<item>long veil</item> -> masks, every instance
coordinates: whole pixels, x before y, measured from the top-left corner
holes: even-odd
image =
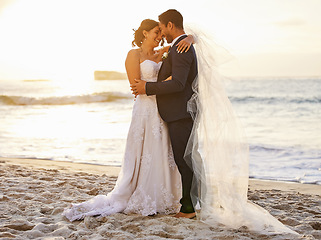
[[[200,28],[194,25],[186,25],[184,28],[186,33],[194,36],[195,42],[194,46],[196,51],[198,63],[198,77],[194,80],[193,86],[195,93],[190,100],[188,104],[188,110],[194,118],[194,127],[185,152],[185,159],[189,165],[193,167],[194,175],[192,194],[192,198],[194,202],[199,201],[201,208],[199,216],[200,220],[211,225],[219,223],[232,228],[238,228],[244,226],[251,230],[268,233],[297,233],[285,226],[264,209],[257,205],[248,201],[247,196],[249,172],[248,174],[249,160],[249,148],[239,120],[236,115],[225,91],[222,79],[217,71],[218,64],[216,56],[221,54],[217,52],[224,48],[218,46],[210,35]]]

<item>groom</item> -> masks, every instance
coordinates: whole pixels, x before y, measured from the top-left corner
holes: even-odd
[[[171,9],[159,15],[159,26],[162,34],[171,45],[168,56],[163,62],[158,74],[157,82],[147,82],[140,80],[136,80],[136,83],[131,85],[132,90],[135,95],[143,94],[152,95],[156,95],[158,110],[161,117],[167,123],[173,151],[176,164],[181,175],[182,187],[182,197],[180,201],[181,207],[180,212],[174,217],[194,218],[195,212],[191,197],[191,191],[193,175],[193,170],[187,164],[184,159],[184,154],[193,126],[193,120],[187,110],[187,102],[191,97],[193,93],[192,84],[198,72],[196,55],[193,46],[186,52],[182,53],[178,53],[176,44],[186,37],[183,27],[183,17],[177,10]],[[173,79],[165,81],[170,75]]]

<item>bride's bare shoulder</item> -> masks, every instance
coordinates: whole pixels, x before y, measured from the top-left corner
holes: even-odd
[[[131,67],[139,68],[137,67],[139,67],[140,59],[140,53],[139,49],[133,49],[129,51],[126,58],[125,63],[126,68]]]
[[[127,57],[127,59],[139,59],[140,57],[140,49],[132,49],[128,52]]]

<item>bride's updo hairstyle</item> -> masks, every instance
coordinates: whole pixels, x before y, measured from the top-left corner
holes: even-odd
[[[142,21],[140,26],[137,30],[133,29],[134,31],[134,41],[133,39],[132,44],[133,48],[135,46],[141,47],[142,43],[144,39],[145,38],[143,34],[143,30],[147,31],[148,32],[157,26],[158,26],[158,22],[150,19],[146,19]]]

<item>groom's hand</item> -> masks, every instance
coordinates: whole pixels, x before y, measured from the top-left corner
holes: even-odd
[[[147,82],[142,80],[136,79],[135,78],[135,83],[134,83],[130,85],[132,92],[135,96],[143,94],[146,94],[146,88],[145,90],[146,83]]]

